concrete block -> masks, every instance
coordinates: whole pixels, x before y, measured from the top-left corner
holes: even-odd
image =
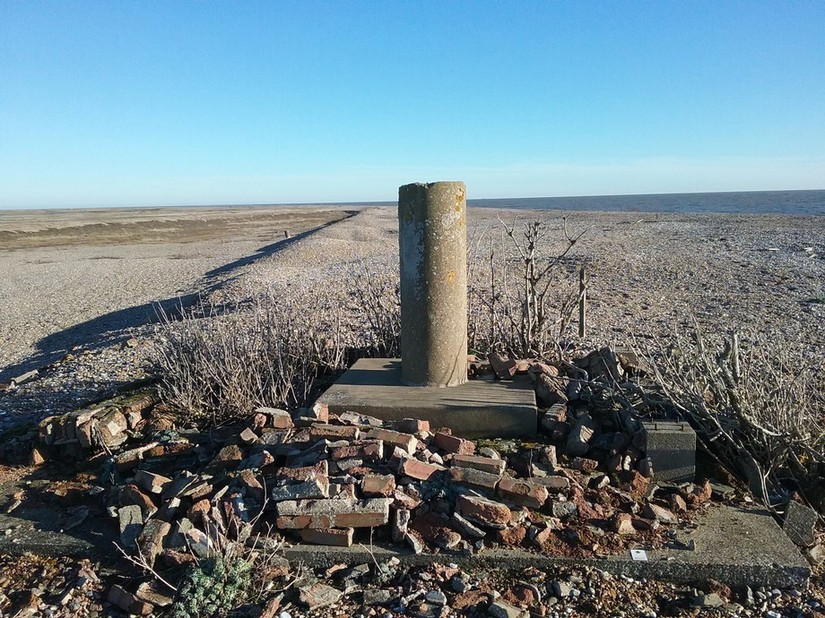
[[[658,481],[677,483],[694,481],[695,471],[696,434],[687,422],[665,421],[650,421],[643,423],[643,443],[642,448],[645,452],[647,457],[652,461],[654,478]]]
[[[785,516],[782,528],[791,540],[796,544],[805,547],[812,545],[815,541],[814,532],[818,517],[816,512],[812,509],[796,501],[791,500],[786,508]]]
[[[413,418],[429,421],[433,427],[449,427],[456,436],[471,439],[489,437],[523,437],[537,434],[538,418],[534,390],[527,380],[492,382],[476,380],[448,388],[425,387],[404,385],[401,380],[401,361],[397,359],[360,359],[332,386],[319,399],[328,404],[330,412],[340,416],[348,411],[394,421]]]

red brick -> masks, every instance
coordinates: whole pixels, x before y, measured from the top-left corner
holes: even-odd
[[[499,483],[497,491],[501,496],[518,504],[532,508],[540,508],[545,502],[549,495],[547,488],[542,485],[537,484],[524,480],[507,477],[503,477]]]
[[[513,377],[517,370],[518,366],[517,362],[513,360],[496,353],[488,354],[488,360],[496,374],[501,379],[508,379]]]
[[[323,439],[329,439],[336,440],[341,439],[354,440],[358,440],[360,433],[359,427],[347,425],[334,425],[317,423],[310,426],[310,435],[314,440]]]
[[[460,496],[456,501],[456,508],[459,513],[467,519],[474,523],[491,527],[503,527],[510,522],[512,518],[512,514],[509,508],[504,504],[487,499],[475,496]]]
[[[520,546],[524,541],[528,532],[524,526],[514,526],[516,527],[507,528],[500,530],[496,533],[496,537],[499,542],[511,546]]]
[[[278,504],[277,527],[283,529],[311,528],[316,529],[354,527],[373,527],[383,525],[389,522],[389,506],[393,500],[387,498],[376,498],[354,502],[347,500],[336,499],[285,501]]]
[[[396,486],[395,475],[390,475],[368,474],[363,477],[361,483],[361,491],[365,497],[389,497],[393,495]]]
[[[493,474],[503,474],[507,463],[503,460],[473,455],[456,454],[452,460],[453,467],[470,468]]]
[[[133,504],[140,506],[144,519],[145,520],[152,516],[158,510],[151,498],[142,492],[140,490],[136,484],[126,484],[118,491],[118,499],[121,506],[125,506]]]
[[[162,552],[164,540],[171,530],[171,524],[167,522],[155,519],[152,519],[147,522],[137,540],[138,545],[142,556],[151,567],[157,556]]]
[[[252,444],[259,441],[259,437],[252,428],[245,428],[239,435],[239,439],[245,444]]]
[[[446,452],[464,455],[469,455],[475,453],[475,445],[472,441],[453,436],[443,432],[437,432],[434,437],[434,441],[437,447]]]
[[[385,429],[373,428],[367,432],[366,437],[375,440],[380,440],[384,442],[401,448],[411,455],[415,453],[416,447],[418,443],[418,439],[414,436],[410,434]]]
[[[280,502],[286,500],[300,500],[329,498],[329,481],[327,476],[323,475],[317,475],[305,481],[283,485],[273,488],[270,494],[271,499],[275,502]]]
[[[430,424],[428,420],[412,419],[404,419],[399,422],[398,427],[399,431],[411,434],[417,434],[421,432],[430,432]]]
[[[449,472],[451,481],[457,483],[485,489],[494,490],[501,477],[499,474],[492,474],[471,468],[454,467],[450,468]]]
[[[410,510],[414,509],[421,505],[422,501],[418,492],[408,489],[396,488],[396,489],[393,495],[394,500],[393,502],[393,506]]]
[[[594,472],[598,467],[599,463],[597,460],[580,457],[575,457],[571,462],[569,466],[572,469],[587,473]]]
[[[109,602],[117,606],[128,613],[135,615],[148,616],[154,611],[154,607],[150,603],[143,602],[138,599],[119,585],[113,585],[109,592],[108,597]]]
[[[611,529],[619,535],[624,535],[635,534],[635,530],[632,523],[632,516],[628,513],[617,513],[611,521]]]
[[[650,484],[650,480],[646,478],[636,471],[635,470],[622,474],[622,478],[625,482],[620,488],[625,491],[638,500],[644,498],[647,494]]]
[[[302,540],[308,543],[323,545],[347,547],[352,546],[354,530],[353,528],[343,528],[315,529],[305,528],[301,530],[301,536]]]
[[[310,480],[318,476],[328,477],[328,461],[322,460],[315,465],[295,468],[283,467],[279,468],[276,474],[276,480],[286,480],[294,482],[302,482]]]
[[[158,494],[162,493],[164,487],[171,482],[170,478],[143,470],[138,470],[135,475],[135,481],[138,486],[151,493]]]
[[[288,411],[275,408],[263,407],[256,409],[256,414],[264,414],[267,418],[267,425],[276,429],[283,429],[292,428],[294,425],[291,415]]]
[[[242,461],[244,457],[243,451],[241,449],[237,444],[231,444],[222,448],[216,455],[210,463],[208,467],[221,468],[226,468],[233,467]]]
[[[336,461],[341,459],[356,458],[371,460],[379,460],[383,458],[384,452],[384,446],[382,440],[362,440],[347,446],[337,447],[331,451],[331,458]]]
[[[426,463],[413,458],[406,458],[401,461],[399,468],[399,474],[401,474],[419,480],[426,480],[436,474],[445,470],[445,467],[435,464]]]
[[[329,420],[329,411],[327,403],[316,402],[311,406],[309,415],[326,424]]]

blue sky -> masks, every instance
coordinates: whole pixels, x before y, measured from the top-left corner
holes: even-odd
[[[825,188],[825,2],[666,2],[302,1],[239,2],[1,1],[0,6],[0,208],[394,200],[399,185],[414,181],[464,179],[470,198]]]

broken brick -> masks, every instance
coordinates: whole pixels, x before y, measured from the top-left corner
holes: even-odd
[[[407,535],[411,516],[410,510],[406,509],[399,509],[395,511],[392,521],[391,537],[394,542],[399,543],[403,541]]]
[[[435,464],[426,463],[413,458],[403,458],[399,466],[399,473],[414,479],[421,480],[427,480],[434,475],[445,470],[445,467]]]
[[[562,492],[567,491],[570,487],[570,480],[566,477],[559,475],[547,475],[549,476],[532,479],[534,483],[545,486],[548,490],[556,492]]]
[[[120,488],[118,492],[118,499],[121,506],[136,505],[140,507],[144,520],[149,518],[157,512],[157,508],[151,498],[142,492],[137,485],[129,483]]]
[[[524,541],[528,532],[524,526],[516,526],[502,529],[497,531],[496,538],[499,542],[511,546],[520,546]]]
[[[324,477],[328,477],[329,473],[328,464],[327,460],[322,460],[312,466],[306,466],[294,468],[290,467],[283,467],[279,468],[276,474],[276,479],[280,481],[285,480],[293,482],[305,482],[319,476]]]
[[[619,535],[626,535],[635,534],[635,528],[633,527],[631,514],[627,513],[617,513],[611,521],[611,529]]]
[[[256,453],[251,454],[239,464],[238,469],[260,469],[272,464],[275,460],[272,454],[268,450],[263,450]]]
[[[117,509],[119,523],[121,543],[127,548],[133,550],[137,547],[136,542],[139,535],[143,527],[143,518],[141,508],[136,505],[128,505]]]
[[[243,452],[237,444],[231,444],[222,448],[216,455],[210,463],[208,467],[213,468],[227,468],[232,467],[241,462],[244,457]]]
[[[128,438],[126,431],[129,427],[125,416],[116,409],[113,408],[104,412],[96,418],[97,432],[103,444],[109,447],[120,445]]]
[[[343,459],[358,458],[366,460],[379,460],[383,458],[384,450],[383,441],[379,440],[362,440],[346,446],[334,447],[331,452],[332,459],[336,461]]]
[[[490,490],[494,490],[502,476],[496,474],[492,474],[472,468],[454,467],[449,468],[450,478],[452,482]]]
[[[401,448],[411,455],[415,453],[418,442],[417,438],[410,434],[385,429],[373,428],[367,432],[366,437],[375,440],[380,440],[384,442]]]
[[[164,540],[171,530],[171,524],[162,520],[152,519],[147,522],[137,540],[137,544],[143,557],[151,568],[154,564],[156,557],[162,552]]]
[[[355,440],[359,438],[360,432],[359,428],[351,425],[335,425],[316,423],[310,427],[310,435],[313,440],[323,439],[340,440],[338,439]]]
[[[506,463],[504,460],[474,455],[462,454],[456,454],[452,459],[452,465],[455,467],[470,468],[493,474],[501,475],[505,471]]]
[[[287,500],[321,499],[329,497],[329,481],[327,476],[318,475],[308,480],[301,482],[289,484],[273,488],[270,497],[275,502],[279,502]]]
[[[459,514],[474,523],[486,526],[502,528],[512,520],[512,514],[509,508],[504,504],[481,497],[464,495],[466,496],[459,496],[456,502],[456,509]]]
[[[333,546],[350,547],[353,541],[354,528],[348,528],[314,529],[307,528],[301,529],[301,537],[303,541],[314,544]]]
[[[451,526],[463,535],[476,539],[484,538],[487,533],[476,526],[457,512],[454,512],[451,517],[450,522]]]
[[[266,416],[267,420],[267,425],[276,429],[285,429],[292,428],[294,425],[291,415],[288,411],[275,408],[262,407],[255,410],[255,414],[262,414]]]
[[[367,474],[362,478],[361,485],[361,492],[366,497],[388,497],[393,495],[396,484],[394,475]]]
[[[579,457],[574,457],[569,465],[570,468],[585,473],[592,473],[598,468],[599,462],[594,459]]]
[[[389,523],[389,506],[392,500],[388,498],[375,498],[354,502],[336,499],[285,501],[278,503],[277,508],[278,513],[277,526],[282,529],[316,528],[374,527]]]
[[[498,484],[497,492],[501,496],[518,504],[532,508],[540,508],[546,501],[549,496],[548,490],[545,486],[528,481],[509,477],[503,477]]]
[[[475,451],[475,443],[465,439],[442,432],[438,432],[434,436],[433,440],[437,447],[446,452],[451,453],[465,455],[472,455]]]
[[[120,586],[115,583],[110,590],[108,596],[108,601],[125,611],[129,614],[133,615],[148,616],[154,611],[153,605],[139,600],[136,596],[130,593]]]
[[[402,419],[398,424],[398,430],[405,433],[416,434],[423,432],[430,432],[430,425],[429,421],[409,418],[407,419]]]
[[[643,515],[648,518],[667,524],[679,524],[679,518],[667,509],[651,503],[649,503],[644,507]]]
[[[252,444],[261,440],[252,428],[244,428],[239,435],[239,439],[245,444]]]
[[[518,368],[518,364],[515,360],[503,357],[503,356],[497,353],[488,354],[488,361],[499,379],[510,379],[515,375]]]
[[[161,494],[165,486],[173,481],[170,478],[143,470],[138,470],[135,474],[135,483],[144,490],[154,494]]]

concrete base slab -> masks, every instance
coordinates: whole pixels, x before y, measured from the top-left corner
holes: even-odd
[[[424,565],[434,562],[459,564],[462,568],[518,569],[530,566],[545,570],[563,566],[591,566],[617,575],[670,581],[676,583],[698,583],[713,579],[735,586],[782,588],[804,587],[812,573],[809,564],[767,511],[757,509],[749,510],[726,506],[715,506],[706,513],[690,536],[695,542],[695,550],[679,549],[647,550],[647,561],[633,560],[629,554],[600,558],[579,559],[563,558],[520,550],[489,549],[471,556],[446,552],[438,554],[415,554],[408,550],[379,546],[326,547],[302,545],[290,547],[284,554],[291,561],[299,561],[311,567],[327,567],[341,562],[350,564],[380,562],[396,557],[407,565]]]
[[[439,388],[408,386],[401,383],[401,359],[360,359],[333,385],[318,400],[328,405],[330,412],[337,414],[348,411],[371,415],[386,420],[400,420],[406,418],[416,418],[429,421],[433,427],[449,427],[457,436],[473,439],[522,437],[537,433],[537,410],[534,390],[528,382],[519,380],[490,382],[475,380],[459,386]]]

